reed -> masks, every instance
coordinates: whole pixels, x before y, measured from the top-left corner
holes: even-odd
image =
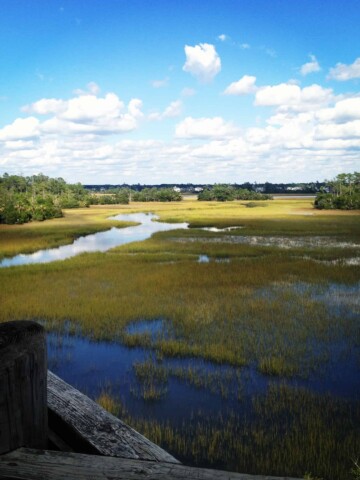
[[[217,468],[228,468],[235,471],[280,476],[294,476],[308,478],[323,478],[327,480],[349,480],[350,471],[356,467],[351,460],[360,447],[356,426],[360,419],[360,411],[359,406],[345,400],[314,394],[305,389],[291,387],[284,385],[272,385],[265,394],[257,394],[253,400],[253,409],[250,419],[234,410],[225,410],[217,415],[191,411],[183,421],[175,425],[166,420],[160,421],[147,417],[133,416],[123,403],[121,409],[121,418],[149,438],[182,460],[196,465]]]
[[[192,229],[158,233],[146,241],[125,245],[104,253],[83,254],[61,262],[0,269],[0,321],[23,319],[41,320],[51,332],[70,330],[90,338],[122,342],[131,347],[142,347],[151,353],[151,360],[134,365],[135,382],[131,392],[141,401],[153,401],[165,398],[171,377],[222,396],[244,402],[244,395],[238,378],[244,365],[252,365],[269,379],[296,377],[304,378],[348,356],[359,362],[360,275],[358,265],[347,261],[360,258],[359,243],[360,231],[359,212],[314,211],[309,200],[274,201],[265,208],[247,208],[243,201],[226,204],[187,201],[176,204],[140,204],[109,208],[100,207],[66,212],[64,219],[13,226],[0,226],[0,257],[65,243],[82,234],[106,229],[115,224],[106,219],[110,215],[140,211],[155,211],[162,221],[188,221]],[[356,458],[360,447],[353,427],[359,420],[359,401],[354,401],[352,407],[331,397],[317,397],[300,390],[290,391],[285,389],[269,390],[267,397],[256,396],[252,405],[255,423],[234,413],[225,419],[204,418],[196,412],[191,420],[180,426],[148,419],[132,418],[133,425],[180,457],[196,463],[264,474],[303,475],[306,470],[326,479],[346,479],[352,466],[349,459]],[[332,240],[325,248],[302,240],[288,250],[277,245],[254,245],[236,242],[238,236],[270,236],[279,238],[310,239],[314,236]],[[164,367],[164,360],[177,357],[203,359],[228,371],[221,380],[216,373],[205,373],[193,368]],[[133,322],[163,318],[164,330],[154,337],[149,332],[129,334],[126,328]],[[211,232],[199,229],[205,226],[238,226],[242,228],[225,232]],[[123,407],[111,405],[110,392],[103,391],[99,401],[121,413]],[[211,260],[208,264],[198,264],[199,254],[207,254]],[[216,263],[214,258],[230,258],[229,263]],[[342,249],[343,241],[353,245]],[[267,424],[275,425],[275,429],[264,428]]]
[[[110,413],[116,416],[119,414],[121,408],[119,403],[109,392],[105,391],[103,391],[96,400],[96,401],[99,405]]]

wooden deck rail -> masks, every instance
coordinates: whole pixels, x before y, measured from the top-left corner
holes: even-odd
[[[24,321],[0,323],[0,454],[4,453],[22,446],[37,448],[45,448],[47,444],[47,362],[45,332],[43,327],[36,322]]]
[[[185,480],[197,479],[202,480],[297,480],[286,477],[258,476],[189,467],[183,465],[171,455],[117,418],[106,411],[93,401],[49,371],[46,366],[46,346],[44,329],[34,322],[20,321],[0,324],[0,479],[33,480],[142,480]]]
[[[19,449],[0,457],[0,479],[33,480],[153,480],[265,480],[300,480],[287,477],[258,476],[184,466],[180,464],[146,461],[99,456],[49,451],[41,451],[25,449]]]
[[[83,453],[90,453],[108,456],[164,462],[179,463],[174,457],[123,422],[106,411],[96,403],[49,371],[48,376],[48,394],[49,424],[50,430],[54,432],[75,451]]]

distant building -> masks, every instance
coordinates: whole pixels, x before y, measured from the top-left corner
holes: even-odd
[[[173,186],[173,189],[174,191],[179,193],[180,191],[181,193],[181,188],[175,186],[174,188]]]
[[[201,187],[195,187],[194,190],[195,192],[199,192],[203,191],[203,188]]]

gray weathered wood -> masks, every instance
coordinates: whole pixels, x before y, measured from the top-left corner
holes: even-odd
[[[258,476],[190,467],[178,464],[106,457],[102,457],[95,455],[89,455],[48,451],[39,451],[27,449],[20,449],[0,457],[0,479],[11,478],[19,480],[122,480],[190,480],[194,479],[203,480],[297,480],[286,477]]]
[[[29,321],[15,321],[0,324],[0,454],[22,446],[38,448],[47,448],[47,400],[46,396],[47,390],[47,369],[45,333],[43,327],[35,322]]]
[[[49,426],[71,446],[78,452],[99,454],[107,456],[175,463],[179,463],[175,458],[161,448],[150,441],[120,420],[106,411],[96,403],[49,371],[48,376],[48,392]]]

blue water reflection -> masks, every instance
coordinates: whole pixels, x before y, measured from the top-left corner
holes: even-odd
[[[177,229],[188,229],[188,223],[166,223],[154,221],[158,218],[155,214],[134,213],[132,214],[122,214],[111,217],[108,219],[122,221],[139,223],[139,225],[122,228],[118,228],[114,227],[106,231],[80,237],[71,244],[49,249],[40,250],[31,254],[20,254],[13,257],[3,259],[0,263],[0,267],[6,267],[38,263],[47,263],[59,260],[63,260],[85,252],[104,252],[112,248],[135,241],[141,241],[150,238],[152,234],[161,231],[165,231]]]

